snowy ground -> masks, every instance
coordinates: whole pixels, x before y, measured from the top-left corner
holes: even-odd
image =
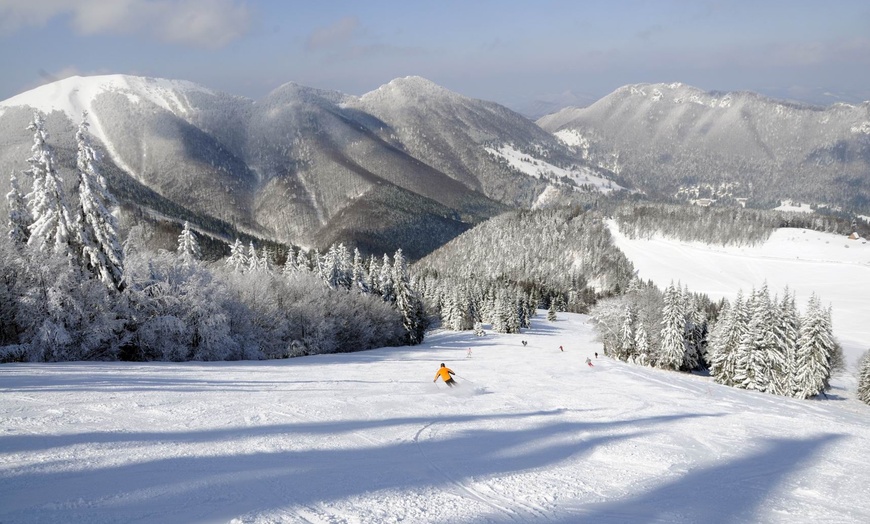
[[[520,335],[490,335],[478,339],[470,333],[431,333],[423,346],[265,362],[154,364],[107,363],[21,364],[0,366],[0,522],[255,522],[370,523],[519,522],[595,523],[648,522],[701,522],[870,523],[870,407],[833,393],[829,401],[800,401],[723,387],[701,377],[643,368],[598,358],[590,369],[583,361],[599,349],[584,316],[563,314],[556,323],[546,323],[540,311],[533,328]],[[431,381],[442,360],[457,372],[461,386],[453,391]]]
[[[843,347],[849,368],[855,369],[856,361],[870,346],[870,243],[864,240],[849,240],[843,236],[802,229],[779,229],[762,245],[748,247],[720,246],[685,242],[657,236],[649,240],[631,240],[620,234],[616,225],[611,221],[610,229],[618,246],[634,264],[640,278],[650,279],[662,288],[672,281],[687,285],[691,291],[707,293],[713,299],[726,298],[732,301],[741,288],[746,295],[754,287],[759,289],[766,281],[772,294],[781,294],[786,285],[795,292],[799,309],[803,311],[812,292],[816,292],[825,306],[831,305],[834,333]]]

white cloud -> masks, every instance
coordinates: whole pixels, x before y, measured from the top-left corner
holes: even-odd
[[[209,48],[221,47],[245,34],[251,25],[251,13],[244,1],[233,0],[0,0],[0,33],[10,33],[29,27],[45,25],[50,19],[60,16],[69,16],[71,25],[77,33],[84,35],[113,34],[142,34],[170,43]]]

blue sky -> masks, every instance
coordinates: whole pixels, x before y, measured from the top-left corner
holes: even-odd
[[[577,99],[596,99],[627,83],[679,81],[708,90],[747,90],[818,103],[836,100],[820,93],[831,91],[852,100],[870,98],[870,3],[865,0],[793,1],[616,0],[606,1],[442,1],[121,0],[0,0],[0,100],[65,75],[118,73],[184,79],[235,94],[258,98],[288,81],[360,95],[398,76],[421,75],[459,93],[515,106],[572,91]]]

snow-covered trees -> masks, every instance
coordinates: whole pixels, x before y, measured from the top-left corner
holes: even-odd
[[[808,398],[821,393],[827,385],[838,349],[833,337],[830,321],[830,313],[822,308],[816,294],[811,297],[805,315],[801,318],[795,306],[793,295],[786,289],[781,301],[772,300],[765,285],[759,290],[753,291],[744,302],[741,291],[734,303],[725,306],[711,336],[710,347],[712,377],[719,383],[781,395]]]
[[[77,166],[79,174],[79,204],[76,216],[76,230],[83,263],[92,272],[106,285],[115,289],[121,289],[123,285],[123,252],[118,237],[118,226],[117,221],[111,210],[117,205],[97,167],[97,154],[91,144],[88,132],[87,112],[84,112],[76,134],[77,150]]]
[[[662,312],[661,329],[661,346],[657,360],[657,366],[667,369],[678,370],[682,367],[686,350],[686,341],[684,340],[685,318],[680,290],[672,283],[664,292],[664,308]]]
[[[813,294],[810,298],[806,312],[800,324],[798,344],[795,354],[796,358],[795,367],[795,396],[802,398],[808,398],[816,395],[826,389],[831,373],[831,359],[835,349],[829,311],[822,308],[821,303],[817,295]]]
[[[393,266],[392,277],[396,308],[402,316],[408,344],[415,345],[422,342],[426,326],[426,322],[422,302],[410,284],[410,279],[406,262],[400,248],[395,254]]]
[[[226,261],[226,266],[234,272],[239,273],[243,272],[247,266],[248,262],[248,258],[245,253],[245,249],[240,239],[236,238],[234,242],[230,247],[230,255]]]
[[[62,181],[56,170],[53,151],[47,142],[48,134],[44,126],[44,121],[40,113],[35,113],[33,120],[28,128],[33,134],[32,156],[26,160],[30,165],[29,173],[33,179],[32,192],[27,196],[32,222],[29,227],[28,244],[34,246],[41,251],[49,249],[56,253],[68,256],[72,254],[71,242],[74,238],[72,230],[73,226],[70,216]]]
[[[182,231],[178,238],[177,256],[185,266],[189,266],[194,264],[201,259],[201,250],[195,234],[190,228],[189,222],[185,221]]]
[[[858,369],[858,377],[857,398],[865,403],[870,404],[870,349],[863,356],[859,362]]]
[[[24,196],[21,192],[14,172],[10,177],[10,184],[11,190],[6,196],[9,213],[8,226],[8,236],[13,243],[17,245],[22,245],[26,243],[29,237],[29,225],[33,222],[28,210]]]

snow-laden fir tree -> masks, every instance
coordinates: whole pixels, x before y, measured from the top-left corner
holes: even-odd
[[[551,299],[549,309],[548,307],[547,320],[550,322],[555,322],[557,319],[556,305],[555,300]]]
[[[799,398],[810,398],[820,393],[827,387],[831,372],[831,358],[835,346],[829,314],[821,305],[820,299],[814,292],[810,297],[806,312],[800,324],[798,347],[796,351],[795,364],[795,396]]]
[[[70,244],[74,239],[73,226],[61,179],[56,170],[53,152],[47,142],[48,135],[44,127],[44,121],[38,111],[27,129],[33,132],[33,145],[31,149],[32,155],[27,161],[31,166],[28,172],[33,178],[33,191],[28,195],[29,211],[33,222],[29,226],[28,244],[37,247],[40,251],[50,249],[55,253],[70,256],[73,252]]]
[[[236,238],[234,242],[230,247],[230,255],[227,259],[226,266],[235,273],[240,273],[244,272],[248,265],[248,261],[244,246],[240,239]]]
[[[370,293],[369,283],[369,279],[362,256],[358,248],[354,249],[351,275],[352,285],[351,283],[352,288],[363,293]]]
[[[648,365],[650,360],[650,347],[647,333],[645,323],[642,318],[638,315],[636,319],[636,324],[634,332],[635,336],[634,347],[635,356],[632,362],[639,365]]]
[[[408,344],[414,345],[422,343],[426,326],[424,310],[421,301],[411,285],[407,265],[400,248],[394,255],[393,272],[392,277],[396,308],[402,316]]]
[[[635,337],[634,328],[635,316],[628,304],[624,309],[624,318],[619,336],[619,344],[616,353],[617,358],[624,361],[629,361],[633,359],[635,352]]]
[[[794,395],[795,361],[800,327],[800,320],[793,295],[786,286],[782,300],[774,304],[774,322],[772,327],[777,348],[771,353],[771,373],[772,385],[770,389],[772,393],[790,396]]]
[[[395,302],[395,289],[393,264],[392,264],[388,255],[384,253],[382,263],[380,267],[380,271],[378,281],[378,289],[384,301],[389,302]]]
[[[27,204],[18,184],[17,178],[13,172],[10,177],[10,192],[6,195],[8,211],[8,236],[14,245],[21,245],[26,244],[29,237],[29,227],[32,222],[31,216],[27,208]]]
[[[684,333],[685,325],[685,315],[682,309],[682,300],[681,293],[672,282],[665,291],[661,325],[661,346],[658,354],[657,365],[662,368],[674,370],[679,370],[683,364],[685,353]]]
[[[737,372],[738,350],[740,342],[748,327],[749,316],[745,306],[742,289],[733,303],[726,303],[720,313],[719,319],[710,336],[710,372],[716,382],[725,385],[734,386]]]
[[[251,273],[255,273],[259,271],[260,266],[259,262],[260,256],[257,250],[252,241],[250,241],[247,253],[247,265],[246,272]]]
[[[870,405],[870,349],[863,356],[859,362],[857,388],[857,398],[861,401],[869,405]]]
[[[297,272],[295,255],[293,247],[289,247],[287,253],[284,265],[281,272],[283,276],[287,277]]]
[[[305,273],[310,272],[310,262],[307,253],[302,249],[300,249],[296,257],[296,261],[295,266],[297,271]]]
[[[773,324],[775,320],[773,313],[773,306],[766,283],[761,288],[753,292],[749,301],[749,310],[750,318],[746,332],[741,339],[738,350],[737,373],[735,377],[735,384],[744,389],[771,392],[773,388],[772,384],[771,369],[772,354],[776,349],[776,342],[773,332]]]
[[[274,254],[272,250],[268,248],[263,248],[260,253],[260,256],[257,264],[258,270],[262,273],[266,273],[271,272],[274,265]]]
[[[123,264],[124,254],[118,238],[118,224],[112,210],[117,204],[97,166],[98,156],[91,143],[88,131],[87,112],[85,111],[76,133],[77,153],[77,167],[79,174],[79,205],[76,220],[78,240],[82,260],[86,268],[95,274],[108,287],[121,290],[123,286]]]
[[[200,248],[195,234],[190,228],[189,223],[185,221],[183,229],[178,238],[177,256],[185,266],[191,266],[201,259],[201,253]]]

